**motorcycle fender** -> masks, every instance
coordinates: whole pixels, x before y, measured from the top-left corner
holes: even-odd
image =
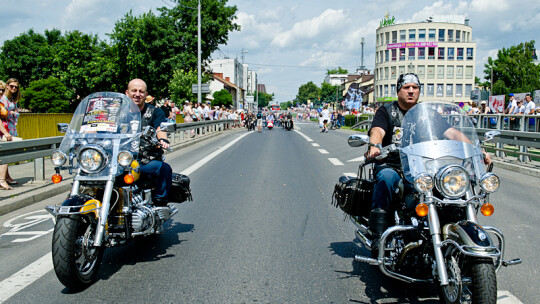
[[[93,213],[96,219],[99,215],[98,213],[101,206],[101,202],[89,196],[83,195],[76,195],[68,198],[59,206],[61,206],[60,210],[60,214],[68,214],[71,212],[75,212],[83,214]],[[65,209],[61,207],[71,207],[73,208]]]
[[[493,243],[490,237],[486,231],[479,225],[473,222],[469,221],[461,221],[457,223],[446,224],[443,228],[442,235],[443,233],[443,240],[447,240],[447,239],[455,241],[458,244],[462,246],[467,246],[472,249],[481,250],[489,247],[493,248]]]

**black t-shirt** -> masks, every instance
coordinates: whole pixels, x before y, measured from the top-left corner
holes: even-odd
[[[165,114],[161,108],[157,108],[150,104],[146,103],[142,111],[141,112],[142,124],[142,128],[143,128],[148,125],[149,125],[156,129],[160,126],[162,122],[167,122],[167,120]],[[147,110],[150,108],[156,108],[152,111],[148,111],[152,113],[148,115],[147,114]],[[152,115],[149,117],[147,116]]]
[[[391,130],[392,126],[391,122],[392,118],[391,117],[391,113],[388,112],[387,107],[381,106],[376,112],[372,122],[370,132],[373,127],[378,127],[382,128],[385,132],[385,134],[383,138],[382,145],[384,147],[392,143],[392,137],[396,132],[400,132],[402,130]],[[396,100],[394,103],[401,113],[403,117],[407,112],[407,110],[402,110],[397,104]],[[401,127],[401,124],[398,126]]]
[[[169,117],[172,110],[173,109],[169,106],[165,106],[165,105],[160,108],[163,110],[165,117],[166,118],[168,118]]]

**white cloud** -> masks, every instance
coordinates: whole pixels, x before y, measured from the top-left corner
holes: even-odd
[[[274,46],[282,47],[287,47],[304,40],[314,38],[319,35],[325,34],[334,31],[338,31],[341,26],[343,26],[343,21],[347,17],[342,9],[337,10],[327,9],[321,15],[314,18],[299,22],[293,25],[291,29],[281,33],[275,36],[271,44]]]
[[[472,0],[471,5],[472,8],[477,11],[486,13],[493,12],[504,12],[508,11],[509,7],[509,4],[507,0]]]

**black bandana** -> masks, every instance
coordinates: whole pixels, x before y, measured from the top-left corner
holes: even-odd
[[[398,79],[397,82],[397,91],[395,92],[399,92],[403,85],[407,83],[412,83],[416,84],[419,88],[421,88],[421,84],[419,79],[417,75],[413,73],[408,73],[406,74],[401,74]]]

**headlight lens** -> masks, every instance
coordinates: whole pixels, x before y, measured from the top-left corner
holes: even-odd
[[[468,172],[460,166],[450,165],[439,170],[436,176],[438,190],[444,195],[450,198],[457,198],[463,196],[469,187],[470,181]]]
[[[65,164],[67,157],[63,152],[59,151],[54,151],[51,156],[51,162],[52,162],[54,166],[59,167]]]
[[[82,149],[78,156],[78,162],[80,165],[82,170],[88,173],[94,173],[100,171],[105,166],[106,162],[106,155],[105,151],[101,148],[97,146],[89,146]]]
[[[131,153],[126,151],[123,151],[119,153],[118,158],[118,162],[120,165],[125,167],[130,166],[133,160],[133,157]]]
[[[493,173],[489,172],[490,173],[485,173],[480,182],[480,186],[485,192],[490,193],[497,191],[500,185],[500,181],[498,176]]]
[[[426,173],[423,173],[414,179],[414,184],[416,188],[419,192],[424,193],[430,192],[433,188],[433,180],[431,176]]]

